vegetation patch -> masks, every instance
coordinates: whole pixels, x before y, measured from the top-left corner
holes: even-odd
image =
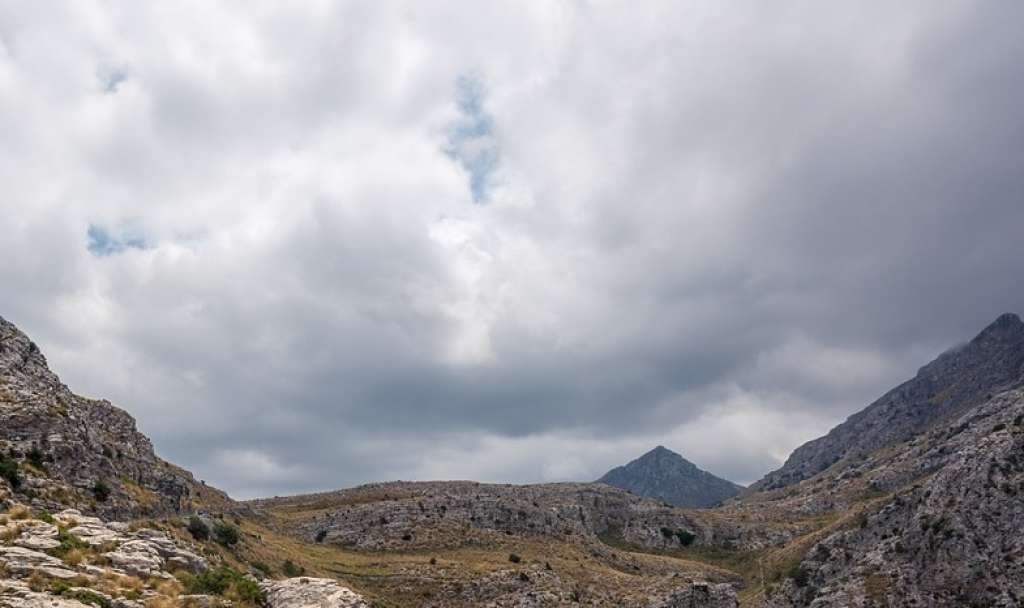
[[[4,457],[0,457],[0,478],[7,480],[11,487],[15,489],[19,488],[22,483],[22,479],[17,461]]]
[[[265,595],[256,582],[246,577],[238,571],[226,566],[222,566],[197,575],[183,574],[180,579],[187,593],[194,594],[216,595],[254,604],[263,604],[266,600]]]
[[[226,547],[232,547],[238,544],[241,539],[241,535],[238,528],[226,522],[217,522],[213,529],[213,538],[220,544]]]

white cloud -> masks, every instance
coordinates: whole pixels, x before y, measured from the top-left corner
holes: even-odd
[[[276,493],[395,476],[465,476],[522,481],[593,477],[661,442],[717,472],[748,482],[772,467],[789,449],[871,400],[932,355],[1023,300],[1014,229],[1020,225],[1020,90],[1012,85],[1023,49],[1010,18],[972,4],[825,7],[817,3],[611,3],[275,4],[20,4],[0,1],[0,282],[6,289],[0,313],[29,331],[73,389],[114,400],[134,413],[165,455],[239,494]],[[720,446],[739,439],[747,447],[725,454]]]

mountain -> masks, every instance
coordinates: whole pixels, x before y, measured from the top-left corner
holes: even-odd
[[[625,465],[614,468],[601,477],[597,482],[624,489],[641,496],[655,498],[676,506],[702,508],[714,506],[738,494],[743,487],[702,470],[678,454],[662,446],[658,446],[639,458]]]
[[[768,475],[740,498],[718,511],[722,516],[738,521],[806,522],[818,519],[817,530],[777,539],[759,561],[783,576],[768,576],[756,605],[771,608],[870,606],[1024,606],[1024,540],[1019,533],[1024,521],[1020,498],[1024,491],[1024,331],[1020,317],[1005,313],[968,343],[940,355],[908,380],[819,439],[797,448],[781,469]]]
[[[73,394],[48,367],[46,359],[35,344],[12,324],[0,317],[0,469],[5,470],[6,483],[0,483],[0,502],[16,500],[50,511],[71,507],[93,514],[111,517],[138,517],[187,512],[197,508],[226,508],[233,502],[223,493],[195,480],[192,474],[159,458],[149,439],[137,430],[135,420],[123,410],[104,400],[93,400]]]
[[[841,460],[857,459],[873,451],[902,442],[924,431],[938,421],[961,413],[990,399],[995,393],[1024,385],[1024,322],[1015,314],[1007,314],[999,317],[968,343],[948,351],[918,371],[915,377],[888,392],[879,399],[832,430],[825,436],[807,443],[796,449],[780,469],[769,474],[751,487],[756,490],[767,490],[785,487],[817,474]]]
[[[633,492],[602,483],[515,485],[455,481],[379,483],[319,494],[237,502],[158,457],[128,414],[109,403],[75,396],[49,370],[39,349],[12,325],[0,319],[0,608],[61,608],[219,605],[228,598],[236,608],[419,606],[436,608],[622,606],[651,608],[821,608],[905,606],[1024,606],[1024,364],[1024,322],[1010,314],[1001,316],[970,341],[941,355],[911,378],[822,437],[795,450],[782,469],[714,508],[680,508],[636,493],[711,479],[738,490],[661,447],[604,477],[638,482]]]

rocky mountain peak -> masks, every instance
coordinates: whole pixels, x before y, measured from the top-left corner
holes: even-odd
[[[807,443],[796,449],[783,466],[754,485],[754,489],[767,489],[783,487],[807,479],[843,460],[855,459],[878,449],[902,442],[924,431],[938,422],[960,414],[988,400],[996,393],[1024,386],[1024,324],[1017,314],[1008,313],[1000,316],[970,341],[947,351],[920,369],[916,375],[831,430],[826,436]]]
[[[677,506],[698,507],[710,507],[737,494],[741,488],[735,484],[702,470],[679,454],[659,445],[630,463],[613,469],[600,478],[598,482],[628,490],[642,496],[656,498]]]
[[[1005,313],[1001,315],[981,332],[977,338],[987,337],[995,339],[1020,339],[1024,334],[1024,323],[1018,315],[1014,313]]]
[[[0,385],[5,384],[9,385],[14,384],[21,385],[27,382],[32,382],[47,385],[59,384],[57,377],[50,371],[45,357],[36,344],[14,325],[0,316]]]

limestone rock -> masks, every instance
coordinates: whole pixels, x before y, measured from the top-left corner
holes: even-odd
[[[58,597],[47,593],[32,592],[25,584],[18,581],[0,580],[0,608],[91,608],[76,600]]]
[[[186,511],[199,504],[212,504],[229,509],[232,503],[224,494],[196,481],[191,474],[158,458],[149,439],[139,432],[132,417],[106,401],[87,399],[74,394],[49,369],[45,358],[34,343],[12,324],[0,317],[0,455],[13,454],[20,470],[21,481],[17,488],[0,478],[0,500],[7,502],[9,497],[33,506],[37,510],[60,511],[63,507],[86,508],[108,518],[161,515]]]
[[[7,571],[25,576],[37,571],[54,578],[63,579],[73,578],[77,575],[74,571],[67,569],[62,561],[44,553],[23,547],[11,546],[0,546],[0,562]]]
[[[369,608],[369,604],[358,594],[330,579],[299,577],[276,581],[266,582],[260,585],[267,595],[267,608]]]

